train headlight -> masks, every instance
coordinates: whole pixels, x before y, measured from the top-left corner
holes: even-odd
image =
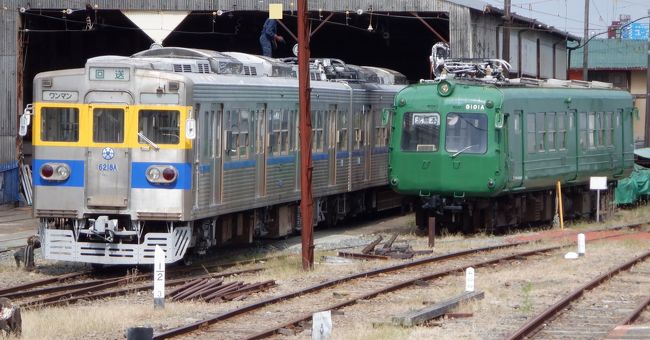
[[[40,169],[40,175],[42,179],[49,181],[63,181],[67,180],[70,176],[71,172],[70,168],[67,164],[63,163],[55,163],[49,162],[42,165]]]
[[[178,172],[176,168],[170,165],[152,165],[147,168],[146,173],[147,180],[151,183],[156,184],[167,184],[172,183],[176,180],[178,176]]]
[[[487,185],[487,186],[489,189],[493,189],[495,187],[495,183],[494,179],[490,178],[489,179]]]
[[[448,96],[453,92],[453,88],[454,88],[453,84],[445,80],[444,80],[439,83],[437,87],[437,91],[440,96]]]

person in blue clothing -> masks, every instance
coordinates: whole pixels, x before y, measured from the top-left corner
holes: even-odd
[[[272,57],[272,51],[277,44],[277,42],[284,42],[284,38],[277,34],[277,23],[275,19],[266,19],[259,39],[262,49],[262,54],[265,56]]]

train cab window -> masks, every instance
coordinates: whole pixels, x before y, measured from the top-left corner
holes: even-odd
[[[487,117],[485,114],[471,113],[451,113],[447,115],[446,124],[446,130],[445,147],[447,152],[454,153],[468,153],[481,154],[487,152]]]
[[[122,143],[124,140],[124,109],[106,108],[95,108],[93,111],[93,142],[100,143]]]
[[[144,133],[142,134],[156,144],[179,144],[180,140],[180,112],[176,110],[140,110],[138,118],[138,131]],[[139,137],[139,144],[146,144],[146,142]]]
[[[440,136],[440,117],[439,113],[415,113],[409,112],[404,115],[401,146],[403,151],[426,151],[433,152],[438,151]]]
[[[41,109],[41,141],[62,142],[77,142],[79,139],[79,110],[76,108],[45,107]]]

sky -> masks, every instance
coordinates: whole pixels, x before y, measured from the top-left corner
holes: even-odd
[[[585,0],[511,0],[511,12],[527,17],[532,18],[554,27],[562,31],[566,31],[579,37],[583,37],[584,29],[584,14]],[[590,35],[606,31],[611,22],[619,20],[619,14],[629,14],[632,20],[647,16],[650,9],[650,1],[646,0],[590,0],[589,11],[589,23]],[[503,8],[504,0],[482,0],[485,2],[496,7]],[[648,19],[641,19],[640,23],[648,24]],[[599,37],[606,38],[606,34]]]

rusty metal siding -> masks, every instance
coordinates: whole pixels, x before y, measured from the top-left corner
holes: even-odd
[[[500,36],[497,42],[497,32],[502,33],[502,21],[499,17],[490,16],[474,12],[476,13],[472,13],[471,23],[472,39],[474,43],[471,47],[474,58],[500,58],[501,54],[500,46],[501,46]]]

